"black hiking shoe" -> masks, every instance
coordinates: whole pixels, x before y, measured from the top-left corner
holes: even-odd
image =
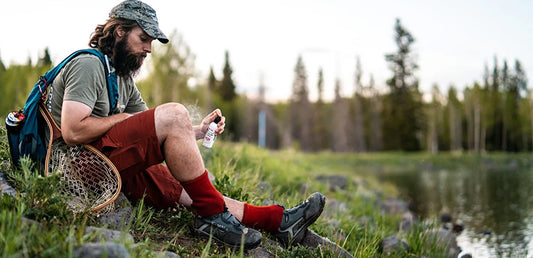
[[[226,245],[232,248],[240,248],[242,243],[245,250],[251,249],[257,247],[262,241],[262,234],[256,230],[248,228],[243,225],[226,209],[221,213],[208,217],[197,216],[197,217],[194,223],[194,229],[199,236],[207,239],[211,236],[215,242]]]
[[[284,210],[281,225],[277,232],[273,234],[285,247],[298,244],[300,243],[305,235],[306,229],[315,222],[322,212],[325,204],[325,197],[320,193],[316,192],[311,195],[302,203],[290,209]]]

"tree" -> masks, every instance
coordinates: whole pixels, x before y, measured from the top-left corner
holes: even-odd
[[[291,100],[290,103],[290,118],[292,138],[299,141],[301,149],[305,151],[311,150],[311,134],[310,136],[311,128],[311,116],[312,112],[310,103],[308,97],[307,75],[303,61],[301,56],[299,56],[294,70],[294,75]]]
[[[220,87],[220,94],[223,100],[226,101],[231,101],[236,95],[235,89],[236,87],[233,80],[232,76],[233,70],[231,67],[229,59],[229,53],[227,50],[225,53],[225,62],[223,70],[223,78]]]
[[[362,104],[363,98],[362,94],[363,90],[363,86],[361,80],[363,73],[359,57],[356,58],[355,82],[355,90],[353,102],[354,102],[354,129],[352,134],[353,136],[353,147],[356,152],[364,152],[367,150],[365,138],[365,133],[363,105]]]
[[[37,63],[38,66],[44,66],[51,67],[52,63],[51,58],[50,56],[48,47],[46,48],[45,49],[42,57],[40,57]]]
[[[184,41],[182,37],[177,31],[173,31],[170,35],[170,40],[168,44],[161,45],[152,51],[149,62],[147,66],[149,74],[145,79],[137,83],[145,101],[149,106],[153,106],[168,102],[179,102],[183,103],[196,98],[188,85],[189,79],[195,76],[194,56],[189,47]]]
[[[324,149],[328,147],[329,138],[328,135],[328,130],[326,118],[326,106],[323,100],[324,81],[323,74],[323,69],[319,67],[317,86],[318,97],[317,101],[314,106],[315,113],[313,111],[312,134],[313,145],[312,149],[316,151]]]
[[[414,37],[402,26],[398,18],[394,27],[395,33],[395,40],[398,50],[394,53],[385,55],[385,58],[393,75],[387,82],[390,91],[385,98],[384,108],[383,127],[384,142],[387,149],[392,149],[407,150],[411,151],[420,149],[420,141],[417,136],[421,131],[423,118],[421,93],[418,90],[418,79],[414,74],[418,68],[415,58],[412,52],[412,45],[415,41]]]
[[[457,91],[454,86],[451,86],[448,91],[448,100],[447,102],[448,106],[449,124],[450,146],[450,151],[460,151],[462,148],[462,131],[463,133],[462,124],[462,120],[461,103],[457,96]]]
[[[348,106],[345,100],[340,96],[341,88],[341,84],[339,79],[336,79],[335,84],[335,97],[333,105],[332,120],[332,147],[333,151],[338,152],[344,152],[348,151],[348,139],[347,130],[348,124],[349,114]]]
[[[375,87],[375,83],[373,75],[371,73],[368,89],[371,94],[371,96],[369,100],[371,104],[369,105],[370,109],[369,116],[370,124],[368,132],[369,132],[369,138],[370,150],[374,151],[378,151],[382,150],[383,146],[382,125],[381,113],[382,111],[382,100],[381,96],[378,91]]]

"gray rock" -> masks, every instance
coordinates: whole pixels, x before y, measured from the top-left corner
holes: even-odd
[[[323,216],[327,218],[333,217],[339,214],[344,214],[347,210],[347,208],[346,203],[335,199],[332,199],[328,198],[325,205],[324,212]]]
[[[120,244],[112,243],[88,243],[78,247],[74,251],[74,258],[99,258],[103,257],[114,258],[127,258],[131,257],[129,252],[127,250],[124,245]]]
[[[358,219],[358,220],[360,224],[363,228],[376,228],[375,219],[371,216],[364,216]]]
[[[276,256],[265,249],[266,248],[261,247],[257,247],[247,252],[247,256],[257,258],[271,258],[276,257]]]
[[[408,211],[408,203],[402,200],[395,198],[389,198],[389,199],[382,201],[378,202],[378,205],[381,212],[385,214],[402,214]]]
[[[129,221],[133,220],[133,211],[132,206],[125,195],[121,192],[113,204],[115,209],[109,212],[103,214],[99,216],[99,222],[107,227],[112,229],[125,230]]]
[[[324,249],[333,252],[335,255],[335,257],[342,257],[353,258],[353,256],[344,249],[333,242],[327,238],[321,236],[314,232],[314,231],[307,229],[307,230],[301,244],[303,246],[309,247],[314,249],[320,246]]]
[[[416,217],[412,212],[408,211],[403,214],[402,219],[399,223],[399,230],[405,232],[410,231],[415,223],[417,222],[417,218]]]
[[[381,250],[382,254],[389,256],[390,255],[396,255],[400,254],[409,250],[409,246],[405,241],[401,240],[396,236],[393,236],[382,239],[381,244]]]
[[[180,256],[175,253],[167,251],[163,251],[165,252],[152,252],[152,253],[155,257],[162,258],[179,258]]]
[[[0,199],[3,198],[3,195],[6,194],[10,196],[15,197],[17,193],[15,189],[10,185],[5,176],[4,173],[0,172],[0,189],[1,191],[0,195]]]
[[[96,241],[119,241],[122,239],[124,239],[133,243],[134,239],[132,235],[128,233],[114,230],[89,226],[85,228],[84,234],[88,234],[95,233],[96,235]]]
[[[341,189],[346,189],[347,184],[348,180],[345,176],[337,175],[320,175],[316,177],[317,180],[325,182],[327,184],[330,191],[337,191]]]
[[[445,249],[444,257],[457,257],[460,252],[460,249],[457,244],[456,237],[451,231],[443,228],[438,228],[436,229],[432,229],[425,232],[426,242],[430,245],[435,243],[439,246]]]

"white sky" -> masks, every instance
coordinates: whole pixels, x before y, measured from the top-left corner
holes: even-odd
[[[395,19],[399,19],[415,38],[415,51],[418,56],[420,88],[427,93],[436,82],[444,94],[451,83],[460,88],[481,80],[485,62],[492,69],[495,54],[501,67],[505,58],[512,69],[515,59],[520,60],[530,80],[530,89],[533,82],[533,19],[533,1],[525,0],[496,1],[492,0],[403,1],[295,0],[274,0],[264,1],[228,0],[224,1],[210,0],[145,0],[156,10],[162,30],[169,36],[175,28],[196,55],[196,67],[204,81],[212,64],[218,79],[222,77],[224,53],[228,49],[238,92],[256,96],[261,74],[267,89],[267,100],[287,99],[291,92],[294,68],[298,55],[302,55],[308,74],[308,83],[312,99],[316,99],[318,67],[324,68],[326,98],[332,98],[335,77],[341,78],[344,96],[352,95],[356,55],[360,57],[364,74],[362,83],[368,83],[370,73],[374,75],[376,86],[385,88],[385,80],[391,76],[383,55],[396,51],[393,39]],[[11,1],[3,0],[0,4],[0,56],[4,64],[24,63],[30,55],[33,60],[48,46],[55,64],[71,52],[86,47],[90,35],[96,25],[104,23],[111,8],[121,1],[117,0],[74,1],[70,0],[25,0]]]

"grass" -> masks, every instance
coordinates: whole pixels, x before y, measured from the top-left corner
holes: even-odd
[[[518,161],[520,165],[533,163],[527,156],[497,154],[489,156],[446,154],[435,156],[423,153],[407,154],[402,153],[346,154],[321,153],[305,154],[291,150],[269,151],[241,143],[228,143],[219,141],[214,149],[202,149],[207,168],[217,177],[214,184],[224,195],[256,205],[276,203],[290,207],[299,203],[311,193],[317,191],[324,193],[328,199],[345,203],[346,209],[339,211],[325,211],[322,217],[311,226],[312,230],[336,243],[356,257],[379,257],[381,239],[398,234],[398,223],[401,219],[400,215],[382,215],[375,205],[376,200],[389,196],[397,196],[398,192],[393,186],[381,183],[374,177],[378,173],[424,169],[452,168],[457,165],[506,164]],[[9,176],[19,191],[16,197],[4,196],[0,201],[0,253],[2,257],[70,257],[77,246],[93,241],[96,235],[83,235],[84,228],[92,225],[99,226],[96,216],[88,212],[77,214],[70,213],[65,203],[68,198],[57,191],[60,175],[56,174],[45,178],[37,175],[30,162],[25,161],[19,171],[12,170],[6,165],[9,159],[6,140],[3,131],[0,140],[1,170]],[[134,205],[133,220],[124,222],[126,231],[134,236],[135,244],[123,240],[126,247],[134,257],[154,257],[153,251],[169,251],[185,257],[245,257],[244,252],[215,245],[209,240],[199,240],[193,237],[192,230],[193,214],[183,209],[158,210],[147,206],[141,201]],[[418,224],[413,230],[399,235],[409,244],[410,249],[399,255],[411,257],[442,257],[442,248],[428,244],[422,233],[426,228]],[[313,250],[302,247],[286,249],[266,245],[265,249],[279,257],[333,257],[336,253],[320,248]],[[316,180],[317,175],[345,175],[349,180],[347,188],[339,191],[330,191],[326,185]],[[28,222],[25,218],[39,222],[39,224]]]

